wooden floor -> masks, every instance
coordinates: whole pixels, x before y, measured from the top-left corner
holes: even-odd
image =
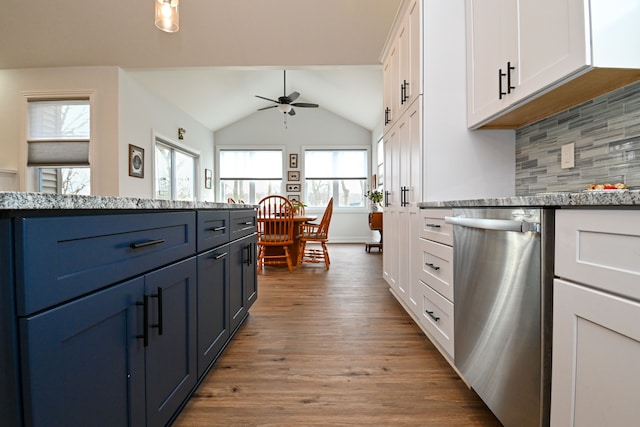
[[[363,245],[334,244],[329,246],[332,264],[328,272],[322,264],[306,264],[289,273],[285,267],[267,266],[259,276],[259,296],[246,321],[175,422],[174,426],[481,426],[497,426],[501,425],[473,391],[469,390],[393,297],[381,276],[382,255],[375,251],[366,254]]]

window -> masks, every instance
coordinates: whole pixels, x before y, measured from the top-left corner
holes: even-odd
[[[67,194],[80,194],[87,195],[91,193],[90,184],[89,152],[90,142],[90,101],[85,99],[28,100],[27,166],[37,168],[37,189],[41,192]]]
[[[330,198],[334,197],[334,204],[338,207],[363,207],[367,183],[368,157],[366,149],[347,149],[343,150],[305,150],[305,203],[311,207],[322,207],[326,206]]]
[[[155,196],[157,199],[190,201],[195,199],[195,187],[196,155],[167,143],[156,139],[155,156]]]
[[[247,203],[256,204],[265,196],[273,194],[282,194],[283,170],[283,150],[231,150],[221,149],[219,158],[220,184],[220,193],[222,201],[232,198],[237,201],[242,199]]]
[[[384,183],[384,146],[383,139],[380,139],[377,143],[377,182],[374,184],[377,190],[383,191]]]

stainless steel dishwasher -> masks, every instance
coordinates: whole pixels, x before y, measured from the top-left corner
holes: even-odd
[[[506,427],[549,426],[551,362],[551,335],[554,219],[553,210],[534,208],[474,208],[470,209],[453,209],[453,217],[446,217],[445,221],[453,225],[454,251],[454,304],[455,364],[462,376]]]

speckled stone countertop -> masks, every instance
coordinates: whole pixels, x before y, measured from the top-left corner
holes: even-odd
[[[235,209],[254,208],[254,205],[207,202],[181,201],[160,200],[137,198],[101,196],[82,196],[36,193],[19,192],[0,192],[0,210],[102,210],[165,209]]]
[[[535,195],[493,198],[428,202],[418,202],[419,208],[444,208],[467,207],[513,207],[518,206],[541,207],[603,207],[636,206],[640,208],[640,190],[630,190],[626,191],[612,190],[604,190],[600,191],[586,191],[574,193],[567,192],[549,193],[543,193]]]

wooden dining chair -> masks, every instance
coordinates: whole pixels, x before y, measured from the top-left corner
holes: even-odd
[[[292,262],[289,250],[289,246],[293,244],[294,211],[293,207],[288,199],[282,196],[272,195],[264,198],[259,202],[258,213],[258,262],[257,269],[260,273],[265,263],[276,264],[286,264],[290,273],[292,270]]]
[[[317,263],[324,261],[327,270],[330,266],[330,260],[328,250],[326,244],[328,241],[328,231],[332,215],[333,207],[333,198],[331,198],[328,203],[320,223],[318,224],[301,224],[300,229],[299,241],[298,260],[298,266],[304,262]],[[319,243],[321,248],[307,246],[308,243]]]

